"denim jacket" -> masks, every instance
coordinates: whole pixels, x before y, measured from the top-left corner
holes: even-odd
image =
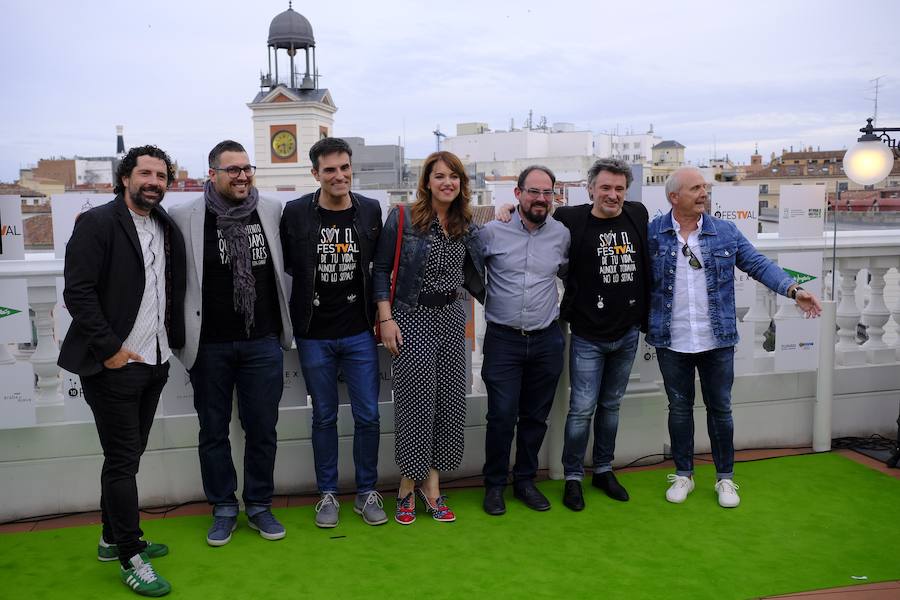
[[[412,226],[409,205],[404,210],[404,220],[403,233],[393,308],[405,312],[413,311],[418,304],[418,296],[423,284],[424,271],[431,245],[431,238],[427,231],[423,233]],[[390,282],[393,266],[398,227],[398,210],[395,206],[389,213],[379,238],[374,260],[373,279],[374,301],[390,300]],[[484,280],[484,262],[483,249],[477,233],[477,225],[471,224],[461,240],[466,248],[463,287],[482,303],[485,295]]]
[[[757,251],[754,247],[740,232],[733,223],[704,214],[699,240],[708,296],[710,325],[719,347],[735,346],[740,339],[737,333],[734,285],[734,267],[738,268],[778,294],[785,295],[789,287],[796,282],[775,263]],[[674,231],[671,211],[654,219],[648,227],[648,244],[652,270],[651,302],[647,343],[657,347],[669,347],[671,343],[670,333],[677,253],[682,245]]]

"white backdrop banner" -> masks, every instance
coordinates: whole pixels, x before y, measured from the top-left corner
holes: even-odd
[[[712,215],[717,218],[732,222],[745,237],[752,243],[757,239],[758,225],[758,189],[750,186],[715,186],[712,191],[711,206]],[[736,307],[747,308],[751,306],[755,299],[755,286],[751,278],[745,272],[735,269],[735,297]]]
[[[24,230],[21,209],[21,198],[17,195],[1,195],[0,200],[0,260],[24,260]]]
[[[0,287],[0,343],[19,342],[23,343],[32,341],[32,329],[29,311],[27,288],[27,283],[25,279],[8,279],[4,278]]]
[[[641,201],[646,207],[651,221],[656,217],[667,214],[671,209],[671,205],[666,198],[665,193],[664,186],[658,185],[656,186],[643,186],[641,193]]]
[[[790,316],[786,318],[775,318],[776,333],[774,363],[776,371],[785,372],[815,370],[818,364],[819,338],[819,321],[815,319],[803,319],[793,300],[778,295],[778,303]],[[823,251],[808,251],[806,252],[787,252],[779,253],[778,264],[804,288],[821,298],[822,294],[822,281]]]
[[[750,186],[729,186],[722,185],[713,187],[711,201],[711,212],[714,217],[733,222],[740,232],[750,241],[757,239],[758,227],[758,211],[759,201],[757,188]]]
[[[778,234],[781,239],[796,238],[822,238],[824,229],[825,203],[825,186],[805,185],[798,186],[792,185],[781,185],[780,189]]]

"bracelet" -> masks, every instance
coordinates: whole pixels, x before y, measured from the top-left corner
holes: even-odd
[[[385,323],[389,321],[393,321],[395,319],[391,318],[387,318],[389,319],[381,320],[377,323],[381,324]]]
[[[793,300],[796,300],[797,295],[799,291],[806,291],[801,286],[797,285],[792,291],[792,295],[789,297]]]

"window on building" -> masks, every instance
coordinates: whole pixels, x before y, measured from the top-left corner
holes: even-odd
[[[768,194],[769,192],[769,188],[768,184],[760,184],[759,187],[759,194]]]
[[[843,192],[848,190],[849,183],[847,182],[838,182],[838,190],[839,192]]]

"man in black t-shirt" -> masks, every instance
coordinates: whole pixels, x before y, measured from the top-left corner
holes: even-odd
[[[371,526],[387,523],[381,495],[375,490],[380,430],[378,399],[380,380],[376,343],[373,334],[375,312],[373,303],[371,273],[374,250],[382,225],[380,204],[375,200],[350,192],[352,173],[350,146],[342,139],[324,138],[313,145],[309,152],[313,175],[320,184],[320,190],[287,203],[281,222],[281,233],[286,272],[292,276],[291,310],[302,373],[313,404],[312,441],[317,482],[321,498],[316,507],[316,525],[323,528],[335,527],[339,521],[338,486],[338,382],[341,375],[347,386],[354,423],[353,452],[357,493],[353,509]]]
[[[229,429],[235,388],[245,437],[243,500],[250,525],[265,539],[276,540],[285,537],[285,530],[271,512],[277,439],[276,426],[283,387],[283,349],[290,349],[292,333],[278,232],[281,203],[260,196],[253,184],[254,168],[241,144],[227,139],[214,147],[209,155],[209,178],[202,197],[172,209],[172,216],[185,238],[188,258],[185,316],[186,341],[179,357],[189,372],[199,424],[199,455],[204,491],[213,509],[213,523],[207,534],[207,544],[218,547],[228,543],[236,526],[239,507],[236,495],[237,479],[229,441]]]
[[[594,422],[593,473],[592,484],[616,500],[627,501],[629,496],[612,471],[619,406],[626,389],[639,340],[639,331],[646,331],[650,279],[647,246],[648,212],[642,204],[623,200],[633,177],[629,165],[619,159],[599,159],[588,171],[588,190],[592,204],[556,209],[554,216],[571,230],[571,243],[565,293],[561,306],[561,314],[571,325],[570,360],[571,393],[562,460],[566,481],[563,503],[577,512],[585,507],[581,483],[584,474],[584,461],[591,418]]]

